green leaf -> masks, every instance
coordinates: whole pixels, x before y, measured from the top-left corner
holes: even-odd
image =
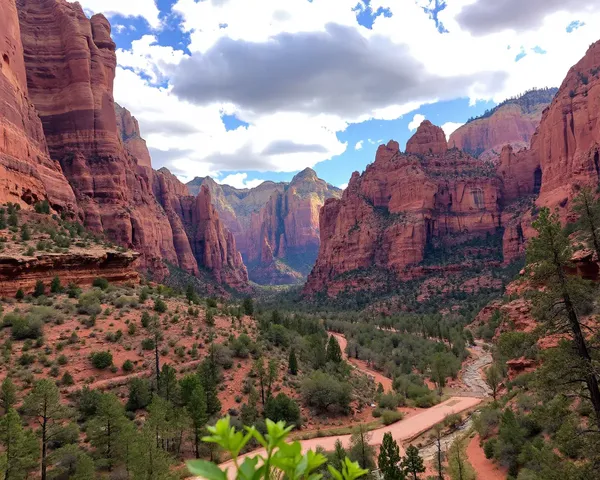
[[[248,458],[248,456],[240,466],[238,473],[238,479],[249,480],[253,480],[259,478],[259,472],[256,467],[259,461],[259,457]]]
[[[343,480],[342,474],[335,468],[333,466],[329,465],[328,464],[328,469],[331,474],[335,480]]]
[[[189,471],[193,474],[201,477],[207,480],[227,480],[227,473],[221,470],[218,466],[211,462],[203,460],[194,460],[192,461],[188,461],[187,464]]]

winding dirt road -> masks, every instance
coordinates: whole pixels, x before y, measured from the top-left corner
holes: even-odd
[[[474,361],[465,366],[462,378],[468,390],[473,392],[473,396],[467,396],[453,397],[448,400],[406,419],[391,425],[379,428],[370,432],[370,444],[376,446],[381,445],[385,433],[391,433],[393,438],[400,444],[421,434],[442,421],[450,414],[459,413],[477,406],[486,395],[485,390],[482,386],[483,379],[476,377],[491,358],[486,358],[482,345],[474,349],[474,354],[478,356]],[[392,380],[367,367],[365,363],[355,359],[348,359],[346,352],[347,340],[343,335],[331,332],[338,341],[345,358],[357,369],[370,376],[377,382],[382,383],[386,391],[392,391]],[[327,451],[334,451],[336,441],[340,441],[344,447],[349,447],[351,435],[339,435],[335,436],[324,437],[305,440],[301,440],[302,451],[315,450],[320,447]],[[236,478],[232,461],[221,464],[221,468],[229,468],[229,478]],[[247,456],[265,455],[264,449],[259,449],[240,457],[242,461]]]

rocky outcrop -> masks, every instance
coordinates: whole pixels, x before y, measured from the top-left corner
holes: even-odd
[[[456,149],[444,150],[437,127],[433,128],[429,122],[424,122],[410,142],[412,152],[428,152],[424,154],[400,154],[398,143],[392,141],[378,149],[375,162],[367,167],[362,176],[355,172],[341,199],[328,199],[322,209],[320,218],[321,246],[316,264],[309,277],[305,292],[311,294],[322,291],[335,295],[348,286],[358,289],[377,289],[393,280],[409,280],[421,277],[436,265],[445,264],[445,269],[460,269],[462,264],[479,260],[483,263],[501,261],[501,244],[498,237],[501,226],[502,201],[502,183],[491,164],[473,158]],[[372,280],[375,272],[386,272],[379,282]],[[428,138],[433,142],[430,147],[424,140]]]
[[[150,154],[147,147],[146,142],[142,137],[137,119],[126,109],[115,103],[115,107],[117,123],[117,128],[121,139],[126,150],[136,159],[139,166],[151,169],[152,167]]]
[[[236,189],[227,185],[218,185],[211,177],[197,178],[187,184],[192,195],[205,185],[210,190],[213,204],[222,220],[235,237],[237,245],[248,267],[250,279],[260,284],[283,284],[296,283],[305,278],[314,264],[320,244],[319,223],[319,212],[326,199],[340,196],[341,191],[318,178],[313,169],[306,169],[295,176],[289,184],[284,183],[264,182],[257,187],[250,189]]]
[[[418,128],[416,133],[408,140],[406,147],[406,153],[409,153],[421,155],[443,155],[448,149],[445,133],[440,127],[433,125],[429,120],[424,120]]]
[[[139,255],[134,252],[121,252],[114,250],[106,250],[97,247],[89,249],[76,249],[70,253],[38,254],[34,258],[9,256],[0,254],[0,296],[8,296],[13,297],[20,288],[27,294],[33,292],[37,282],[42,281],[48,289],[53,279],[58,276],[63,286],[72,283],[80,286],[91,285],[94,279],[102,277],[113,283],[139,281],[139,275],[132,265]]]
[[[189,194],[188,188],[166,169],[163,168],[154,173],[154,194],[169,218],[180,266],[191,273],[198,275],[200,269],[211,271],[218,282],[239,290],[246,290],[248,282],[248,275],[240,253],[238,252],[233,234],[225,228],[212,204],[211,193],[205,185],[196,197]]]
[[[42,126],[36,111],[29,98],[19,23],[15,0],[3,0],[0,5],[0,139],[0,203],[12,202],[26,206],[47,198],[54,210],[69,210],[77,213],[76,197],[63,174],[59,163],[52,160],[49,156]]]
[[[557,91],[556,87],[548,89],[533,90],[515,98],[507,100],[478,118],[472,119],[452,133],[449,140],[449,146],[458,148],[474,156],[487,160],[497,161],[503,147],[509,144],[516,150],[529,146],[531,138],[540,122],[543,110],[549,105]]]

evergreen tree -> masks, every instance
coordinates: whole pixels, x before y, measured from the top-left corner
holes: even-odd
[[[166,400],[170,402],[177,403],[179,395],[178,384],[175,370],[171,365],[165,364],[162,369],[161,376],[160,374],[159,394]]]
[[[39,448],[38,441],[32,431],[23,429],[21,419],[15,408],[9,407],[5,414],[0,419],[0,443],[3,447],[4,458],[2,463],[3,475],[3,480],[20,480],[28,477],[28,472],[36,467],[39,456]]]
[[[600,260],[600,201],[598,201],[592,191],[590,187],[584,187],[574,199],[573,204],[573,211],[579,215],[576,227],[585,241],[595,250],[598,259]]]
[[[271,359],[268,365],[267,388],[267,397],[270,398],[272,397],[272,392],[273,384],[277,381],[278,375],[278,363],[276,359]]]
[[[112,471],[117,459],[120,457],[123,446],[119,441],[121,432],[127,422],[122,404],[114,394],[102,394],[99,400],[97,411],[93,419],[88,422],[87,434],[93,447],[95,447],[99,454],[103,464],[105,464],[109,471]]]
[[[3,381],[0,390],[0,407],[6,412],[17,403],[17,397],[16,388],[14,384],[10,378],[6,377]]]
[[[533,226],[539,235],[531,239],[527,251],[527,261],[533,274],[533,280],[545,286],[544,290],[539,292],[534,302],[536,316],[542,320],[548,330],[554,333],[569,334],[581,366],[577,374],[588,391],[588,396],[594,409],[596,426],[600,429],[600,388],[586,339],[582,331],[579,312],[591,303],[591,286],[578,276],[569,276],[566,272],[572,265],[571,260],[573,252],[567,234],[561,226],[558,214],[551,214],[547,208],[542,208]],[[573,385],[575,378],[565,379],[565,385]]]
[[[0,212],[0,230],[4,230],[7,226],[5,213],[3,208]]]
[[[199,375],[195,374],[188,374],[183,377],[179,382],[179,387],[181,403],[184,407],[188,405],[194,391],[197,387],[201,387],[202,385]]]
[[[30,417],[39,424],[41,431],[42,454],[41,459],[41,476],[42,480],[47,480],[47,467],[48,445],[51,440],[57,435],[62,420],[66,417],[68,412],[65,407],[61,404],[59,390],[53,381],[46,379],[42,379],[35,383],[32,390],[24,400],[23,409],[26,415]]]
[[[248,426],[253,426],[258,418],[258,409],[257,407],[259,398],[256,390],[253,386],[250,391],[249,396],[248,403],[244,404],[241,409],[241,418],[243,425]]]
[[[49,462],[53,465],[52,472],[53,478],[67,478],[70,480],[95,480],[95,467],[92,458],[81,450],[74,444],[69,444],[53,452],[49,458]]]
[[[50,289],[51,293],[61,293],[63,290],[59,276],[55,276],[52,281]]]
[[[152,395],[149,382],[148,380],[140,378],[133,378],[129,383],[129,394],[126,409],[129,411],[134,411],[145,408],[149,405],[152,399]]]
[[[261,355],[254,363],[254,371],[258,379],[263,408],[266,403],[265,386],[266,388],[266,374],[264,364],[264,360]]]
[[[170,455],[159,447],[156,440],[155,431],[155,427],[148,421],[136,436],[136,440],[133,448],[134,454],[132,461],[132,478],[135,480],[174,480],[179,478],[175,473],[171,471],[172,459]]]
[[[400,467],[401,458],[399,446],[390,433],[389,432],[384,434],[383,440],[378,458],[378,466],[380,471],[383,476],[384,480],[404,480],[405,476],[404,473]]]
[[[242,306],[245,315],[252,316],[254,313],[254,303],[252,297],[248,297],[244,299]]]
[[[330,465],[335,468],[340,472],[344,463],[344,459],[347,457],[347,453],[340,440],[338,439],[335,443],[335,448],[332,456],[330,460]]]
[[[486,383],[492,391],[492,395],[495,402],[496,400],[499,387],[502,381],[502,375],[500,369],[496,364],[493,364],[485,370],[485,379]]]
[[[200,447],[201,433],[205,426],[208,419],[206,404],[206,396],[201,384],[197,385],[192,392],[187,405],[187,412],[192,422],[192,426],[194,439],[194,449],[196,458],[200,458]]]
[[[295,350],[296,349],[292,348],[289,355],[288,368],[289,372],[293,375],[297,375],[298,373],[298,367],[296,355]]]
[[[212,417],[219,414],[221,410],[221,403],[218,397],[219,369],[215,362],[210,356],[204,360],[200,367],[200,378],[206,397],[206,409],[208,417]]]
[[[435,462],[438,476],[438,480],[444,480],[443,471],[443,455],[442,450],[441,443],[443,428],[442,424],[436,424],[434,427],[435,438],[436,444],[436,455]]]
[[[45,287],[43,281],[39,280],[38,280],[35,285],[34,291],[33,294],[34,297],[39,297],[45,295]]]
[[[339,363],[343,360],[341,349],[337,340],[332,334],[329,338],[329,340],[326,352],[326,361],[329,362]]]
[[[418,480],[418,474],[425,472],[424,462],[422,457],[420,457],[418,448],[410,444],[406,450],[406,455],[402,461],[402,467],[404,470],[406,476],[412,475],[412,480]]]
[[[375,458],[375,450],[373,446],[369,444],[371,436],[362,424],[360,424],[351,436],[350,443],[349,456],[352,461],[358,462],[362,469],[373,470],[375,467],[374,456]]]

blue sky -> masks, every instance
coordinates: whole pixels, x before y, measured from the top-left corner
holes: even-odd
[[[239,187],[265,180],[290,180],[297,171],[312,166],[323,179],[337,186],[345,184],[354,170],[362,171],[373,159],[377,146],[393,138],[403,147],[414,131],[408,125],[424,117],[449,131],[506,98],[534,87],[558,86],[569,66],[576,62],[600,30],[600,9],[593,0],[567,0],[558,6],[535,0],[526,4],[513,0],[333,0],[156,0],[80,0],[87,13],[105,13],[113,26],[118,62],[114,98],[137,117],[150,149],[155,169],[165,166],[185,180],[208,174]],[[530,7],[538,14],[527,16]]]

